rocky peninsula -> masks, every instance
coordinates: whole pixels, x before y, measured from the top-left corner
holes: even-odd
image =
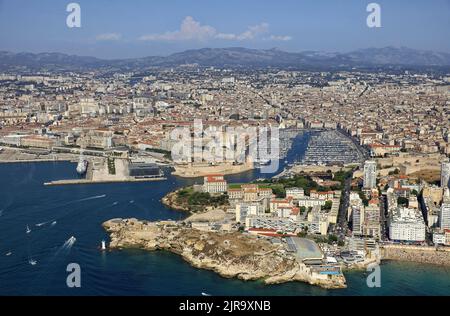
[[[109,247],[113,249],[134,248],[149,250],[165,250],[179,255],[194,267],[211,270],[226,278],[238,278],[244,280],[262,280],[267,284],[274,284],[295,281],[300,281],[330,289],[345,288],[346,284],[344,275],[320,275],[314,272],[307,266],[298,260],[294,255],[287,253],[282,245],[276,245],[265,239],[258,238],[254,236],[238,232],[204,231],[194,229],[184,222],[165,221],[155,222],[142,221],[135,219],[119,219],[111,219],[102,225],[110,235],[111,239]]]
[[[190,211],[189,206],[188,204],[182,201],[179,201],[178,196],[180,190],[175,190],[177,191],[170,192],[161,199],[162,204],[169,208],[173,209],[173,210],[189,212]]]
[[[229,205],[227,196],[223,195],[219,196],[213,196],[208,193],[195,190],[193,186],[181,188],[171,192],[170,192],[161,199],[162,204],[171,209],[191,213],[203,213],[206,209],[219,208],[223,209],[230,206]]]

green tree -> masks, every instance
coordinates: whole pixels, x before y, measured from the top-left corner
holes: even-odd
[[[323,207],[324,210],[331,210],[332,205],[332,201],[328,200],[325,202],[325,205]]]
[[[397,201],[398,205],[404,206],[408,206],[408,199],[404,197],[398,197]]]
[[[338,237],[335,235],[329,235],[328,238],[328,243],[331,244],[338,241]]]

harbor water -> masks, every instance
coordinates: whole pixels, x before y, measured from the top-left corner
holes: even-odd
[[[366,284],[367,273],[363,271],[346,272],[348,288],[341,290],[326,290],[298,282],[268,286],[259,281],[246,282],[234,279],[224,279],[213,272],[194,268],[177,256],[163,251],[151,252],[139,250],[101,251],[101,240],[110,240],[100,225],[106,220],[119,217],[124,218],[134,217],[148,220],[183,219],[187,214],[165,208],[159,200],[168,192],[187,184],[201,183],[202,179],[182,179],[168,175],[167,181],[134,183],[61,186],[44,186],[43,183],[55,180],[76,178],[76,163],[62,162],[0,164],[0,295],[201,295],[202,291],[214,295],[448,295],[450,291],[450,273],[448,268],[399,262],[384,263],[381,268],[381,288],[369,288]],[[304,152],[309,137],[306,132],[297,138],[287,156],[287,163],[298,159]],[[69,263],[77,263],[81,269],[81,288],[68,288],[65,280],[69,274],[66,270]],[[244,182],[267,176],[255,171],[227,177],[230,182]]]

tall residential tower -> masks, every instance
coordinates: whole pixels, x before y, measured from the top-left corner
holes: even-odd
[[[441,187],[445,188],[448,187],[449,187],[450,175],[450,162],[442,162],[441,167]]]
[[[376,187],[376,183],[377,167],[376,161],[366,161],[364,165],[364,175],[363,184],[364,188],[371,189]]]

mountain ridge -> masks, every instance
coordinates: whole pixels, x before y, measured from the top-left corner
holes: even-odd
[[[54,52],[34,53],[23,52],[15,53],[0,50],[0,70],[6,70],[21,67],[27,67],[33,69],[49,68],[78,69],[112,68],[127,69],[154,67],[167,67],[188,64],[197,64],[201,66],[236,67],[282,67],[305,68],[371,67],[395,65],[400,66],[450,66],[450,53],[446,53],[412,49],[404,47],[395,47],[390,46],[381,48],[370,48],[360,49],[345,53],[313,51],[293,52],[287,52],[277,48],[267,49],[254,49],[241,47],[192,49],[164,56],[150,56],[138,58],[118,59],[109,60],[88,56],[80,56]]]

